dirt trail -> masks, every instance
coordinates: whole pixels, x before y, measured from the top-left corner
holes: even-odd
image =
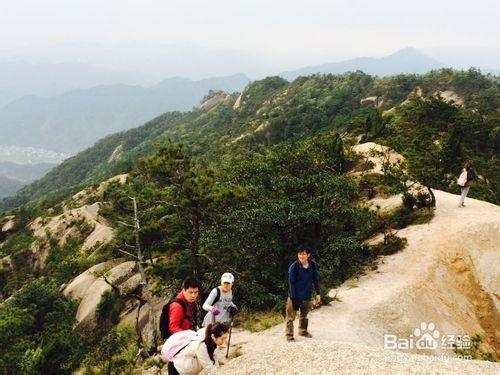
[[[257,334],[242,332],[235,335],[233,342],[241,346],[243,355],[222,368],[220,373],[243,374],[299,373],[302,365],[303,373],[452,373],[500,373],[500,365],[479,361],[426,361],[421,355],[413,356],[413,361],[402,363],[386,362],[384,356],[392,352],[384,350],[384,334],[392,334],[400,338],[409,338],[423,322],[434,323],[435,329],[426,331],[432,334],[439,331],[438,347],[432,350],[413,349],[408,352],[424,355],[454,355],[453,351],[443,346],[440,341],[443,336],[481,333],[488,339],[490,351],[499,351],[498,343],[495,339],[499,325],[498,315],[500,288],[500,230],[500,207],[482,201],[467,199],[465,208],[457,208],[459,196],[435,190],[437,204],[435,216],[430,223],[402,229],[398,234],[409,241],[404,251],[383,258],[377,270],[354,280],[349,280],[338,289],[338,300],[313,312],[310,317],[310,331],[314,337],[310,339],[298,337],[294,343],[285,343],[283,324]],[[297,360],[305,354],[305,365]]]

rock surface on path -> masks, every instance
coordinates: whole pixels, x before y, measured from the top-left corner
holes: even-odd
[[[296,342],[287,343],[284,338],[284,324],[256,334],[236,333],[231,341],[241,350],[242,355],[222,367],[219,372],[223,374],[265,374],[406,373],[440,373],[487,374],[500,373],[500,364],[482,361],[462,360],[439,360],[439,356],[457,356],[452,350],[438,346],[435,350],[413,349],[412,353],[406,352],[412,359],[400,363],[385,360],[392,352],[384,349],[384,334],[393,334],[400,338],[409,338],[423,322],[433,323],[440,336],[448,335],[481,334],[487,338],[489,351],[499,351],[495,337],[498,333],[498,314],[500,287],[500,229],[500,206],[468,198],[465,208],[457,208],[459,196],[435,190],[437,202],[435,216],[429,224],[411,226],[398,232],[398,236],[407,238],[408,246],[399,253],[382,258],[377,270],[354,280],[348,280],[337,290],[339,300],[310,313],[310,331],[313,335],[312,340],[298,337]],[[429,359],[421,355],[437,356],[438,360]]]

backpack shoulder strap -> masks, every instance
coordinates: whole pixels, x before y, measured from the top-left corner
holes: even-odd
[[[217,302],[219,302],[221,294],[221,291],[219,287],[218,286],[216,287],[215,288],[217,292],[216,291],[216,296],[214,301],[214,305]]]
[[[176,302],[180,305],[181,305],[183,312],[183,316],[185,319],[186,315],[187,307],[185,303],[182,299],[176,298],[171,301],[170,301],[169,305],[175,302]]]
[[[311,266],[313,271],[316,272],[317,270],[317,264],[314,260],[310,260]]]
[[[297,279],[299,274],[300,266],[299,262],[297,259],[292,265],[293,275],[295,279]]]

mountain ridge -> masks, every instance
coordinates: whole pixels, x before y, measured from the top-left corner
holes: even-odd
[[[412,47],[409,47],[399,50],[389,55],[380,58],[362,57],[336,62],[326,63],[297,69],[278,74],[287,79],[293,79],[299,76],[305,76],[316,73],[330,74],[337,74],[352,71],[361,70],[368,74],[381,76],[401,74],[402,73],[425,73],[431,70],[436,69],[443,68],[444,64],[432,58],[428,57],[417,49]]]

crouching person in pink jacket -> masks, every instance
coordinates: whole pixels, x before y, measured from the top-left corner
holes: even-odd
[[[227,337],[228,327],[226,324],[220,323],[214,323],[207,326],[205,330],[205,338],[201,340],[192,341],[177,354],[174,359],[173,364],[180,375],[191,375],[200,374],[201,372],[211,374],[217,369],[218,365],[217,361],[214,358],[214,353],[217,347],[223,345]]]

